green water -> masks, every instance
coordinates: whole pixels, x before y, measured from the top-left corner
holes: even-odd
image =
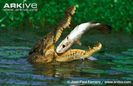
[[[61,86],[63,85],[68,86],[74,84],[74,80],[76,84],[81,84],[81,82],[90,86],[89,82],[87,84],[86,81],[101,81],[100,82],[100,84],[104,85],[104,81],[130,81],[126,83],[130,86],[131,86],[130,80],[131,81],[133,81],[133,47],[127,44],[123,45],[122,49],[117,46],[119,45],[111,45],[107,47],[106,42],[103,41],[103,44],[105,44],[104,49],[100,52],[92,56],[96,58],[99,60],[93,61],[89,61],[88,59],[84,60],[74,61],[75,62],[64,63],[53,65],[31,65],[27,60],[27,56],[30,49],[35,41],[31,40],[33,38],[28,38],[31,39],[24,42],[24,37],[14,35],[10,37],[7,37],[8,41],[5,41],[4,35],[1,35],[4,39],[1,38],[0,55],[0,85],[3,86],[15,86],[13,85],[22,86],[27,86],[31,85],[38,86]],[[111,47],[116,46],[115,49]],[[76,81],[81,81],[79,82],[76,83]],[[130,47],[125,47],[125,46],[129,46]],[[15,40],[10,40],[13,39]],[[94,41],[96,40],[91,40]]]

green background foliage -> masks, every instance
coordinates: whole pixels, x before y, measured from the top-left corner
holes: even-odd
[[[120,31],[122,30],[132,34],[133,30],[133,1],[131,0],[0,0],[0,29],[10,29],[14,28],[19,29],[29,29],[29,28],[33,29],[37,29],[43,32],[46,28],[54,28],[64,16],[64,13],[65,9],[73,5],[77,5],[78,7],[78,8],[75,15],[73,19],[73,24],[76,25],[84,22],[91,21],[96,21],[108,24],[112,26],[114,31]],[[38,4],[38,11],[34,12],[30,11],[24,12],[25,11],[14,12],[16,11],[11,12],[3,11],[3,7],[5,3],[12,3],[10,2],[21,3],[19,2],[31,3],[33,2]]]

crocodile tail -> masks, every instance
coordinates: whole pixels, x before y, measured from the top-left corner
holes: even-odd
[[[64,29],[68,28],[71,23],[72,16],[75,14],[76,7],[75,6],[71,6],[73,7],[68,8],[65,13],[65,18],[64,18],[62,22],[61,20],[61,22],[56,29],[55,36],[54,40],[55,42],[56,43],[60,37]]]

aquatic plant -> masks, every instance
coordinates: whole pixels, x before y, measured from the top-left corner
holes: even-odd
[[[131,0],[124,0],[126,1],[118,0],[86,0],[82,1],[76,0],[67,0],[69,1],[63,0],[59,1],[59,0],[37,0],[5,0],[7,1],[1,0],[3,1],[0,1],[1,6],[0,9],[1,13],[0,14],[0,29],[5,29],[16,28],[21,30],[22,29],[26,29],[31,28],[35,29],[37,28],[43,32],[44,30],[44,28],[50,28],[56,25],[64,14],[63,13],[64,10],[69,6],[77,4],[78,8],[78,9],[73,21],[75,26],[77,24],[89,21],[97,21],[109,24],[112,26],[114,31],[119,31],[123,30],[129,33],[132,33],[133,31],[133,25],[132,21],[133,15],[133,7],[132,9],[133,4]],[[28,11],[24,12],[24,11],[17,12],[3,11],[3,7],[5,3],[11,3],[9,2],[20,3],[37,3],[38,5],[38,11]]]

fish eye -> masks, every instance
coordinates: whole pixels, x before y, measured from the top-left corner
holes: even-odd
[[[65,46],[66,45],[62,45],[63,49]]]

